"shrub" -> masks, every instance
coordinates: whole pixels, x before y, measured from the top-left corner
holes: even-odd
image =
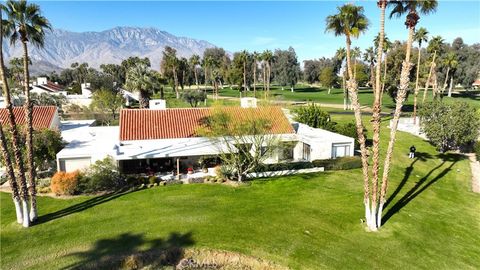
[[[307,106],[298,108],[294,111],[295,115],[294,120],[298,122],[302,123],[314,128],[320,128],[328,130],[333,130],[336,123],[332,121],[330,116],[328,112],[324,111],[318,106],[313,103]]]
[[[51,183],[51,178],[37,178],[36,181],[36,187],[39,188],[49,187]]]
[[[77,189],[78,184],[80,176],[80,173],[77,171],[68,173],[64,172],[57,172],[52,178],[50,186],[51,190],[57,195],[73,195]]]
[[[308,168],[312,168],[315,166],[310,162],[291,162],[289,163],[282,163],[266,164],[262,164],[254,171],[259,172],[274,171],[293,170],[304,169]]]
[[[229,167],[224,165],[222,166],[216,166],[215,169],[215,173],[217,178],[222,179],[230,179],[233,177],[234,173],[232,169]]]
[[[149,180],[149,184],[153,185],[157,183],[157,177],[155,176],[150,176],[148,180]]]
[[[326,171],[327,170],[346,170],[350,169],[361,168],[362,166],[361,160],[360,157],[354,156],[352,157],[343,157],[335,159],[320,160],[316,160],[312,161],[313,165],[316,167],[324,167]]]
[[[91,165],[87,171],[85,177],[82,177],[79,186],[81,192],[86,193],[92,193],[100,191],[112,191],[117,190],[123,188],[126,184],[124,177],[118,172],[116,167],[111,157],[108,157],[103,160],[100,160]]]

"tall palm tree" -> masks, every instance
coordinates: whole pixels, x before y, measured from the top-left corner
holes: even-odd
[[[10,43],[14,44],[19,41],[23,47],[24,75],[24,90],[26,99],[25,103],[26,137],[26,142],[27,156],[29,189],[31,198],[30,219],[34,221],[37,217],[36,195],[35,174],[35,169],[33,155],[33,148],[32,103],[30,97],[30,88],[29,83],[30,79],[28,58],[28,43],[40,48],[44,46],[45,31],[51,29],[48,19],[42,16],[39,5],[28,3],[24,0],[16,1],[8,0],[5,5],[5,10],[8,17],[8,23],[4,33],[10,37]]]
[[[195,81],[197,88],[197,90],[199,90],[198,75],[198,71],[197,66],[200,65],[200,56],[196,54],[195,54],[190,57],[189,62],[194,72]]]
[[[267,99],[269,97],[270,93],[270,89],[271,71],[271,65],[273,61],[274,56],[271,50],[265,50],[262,54],[262,58],[265,62],[266,68],[266,88],[265,99]]]
[[[244,50],[240,52],[240,60],[242,61],[243,69],[243,83],[244,91],[248,90],[247,89],[247,71],[246,69],[249,56],[249,53],[245,50]]]
[[[399,1],[391,1],[387,3],[393,5],[393,9],[390,15],[390,17],[396,16],[397,18],[407,13],[405,24],[409,31],[408,36],[406,54],[401,70],[399,87],[396,100],[396,104],[391,126],[390,129],[390,139],[388,145],[384,163],[384,168],[383,172],[378,215],[382,215],[383,206],[386,201],[386,195],[388,184],[388,178],[390,170],[397,129],[402,107],[406,97],[410,80],[409,76],[411,67],[410,58],[414,30],[417,23],[420,18],[419,14],[427,14],[435,12],[438,4],[436,0],[403,0]],[[381,218],[379,218],[377,224],[379,228],[381,225]]]
[[[357,68],[357,61],[360,56],[361,58],[362,51],[361,53],[361,49],[357,46],[352,49],[351,57],[352,57],[354,61],[353,68],[354,75],[353,75],[356,80]]]
[[[140,108],[148,108],[150,95],[152,94],[151,91],[156,87],[156,83],[153,75],[151,70],[149,70],[148,66],[140,63],[137,63],[127,71],[125,87],[129,90],[139,92],[139,98]]]
[[[376,60],[377,64],[375,70],[375,85],[373,86],[374,92],[374,100],[372,108],[372,121],[373,135],[372,139],[373,143],[372,148],[372,158],[373,162],[372,167],[372,194],[371,198],[372,203],[370,211],[371,218],[370,221],[369,228],[374,231],[380,226],[381,221],[382,207],[384,205],[378,205],[378,184],[379,176],[380,154],[380,146],[381,106],[380,78],[381,74],[381,70],[380,65],[382,58],[384,42],[385,42],[385,13],[387,2],[387,0],[382,0],[377,2],[377,4],[380,9],[380,30],[378,35],[379,37],[378,43],[376,47],[377,58]],[[366,216],[368,213],[366,210]]]
[[[0,78],[2,82],[3,93],[5,98],[6,107],[8,114],[9,131],[12,137],[12,145],[15,162],[17,166],[18,177],[15,177],[14,168],[10,155],[2,124],[0,124],[0,138],[2,155],[5,165],[10,187],[12,191],[12,197],[16,211],[17,222],[21,224],[25,227],[28,227],[30,223],[28,209],[28,193],[22,154],[20,145],[19,144],[19,134],[16,126],[16,122],[11,101],[11,95],[5,70],[3,54],[3,46],[0,46]],[[0,4],[0,44],[3,44],[4,26],[2,17],[4,9],[4,5]],[[20,193],[19,190],[19,182],[20,184]]]
[[[457,55],[453,52],[449,52],[442,61],[444,66],[447,67],[446,76],[444,82],[444,84],[442,90],[442,95],[445,90],[447,86],[448,82],[449,75],[451,70],[456,68],[458,66],[458,62]],[[448,97],[451,97],[451,88],[452,90],[451,86],[448,93]],[[452,78],[453,80],[453,75]]]
[[[428,32],[426,28],[420,27],[419,29],[415,31],[414,38],[414,42],[415,40],[418,44],[418,56],[416,70],[416,76],[414,98],[414,103],[413,118],[414,124],[416,124],[417,106],[417,101],[419,89],[419,84],[418,86],[420,69],[421,57],[421,51],[422,43],[428,41]]]
[[[343,83],[344,101],[344,110],[347,110],[348,108],[348,98],[349,100],[348,92],[346,88],[346,72],[347,74],[346,68],[342,67],[344,66],[344,62],[346,58],[346,53],[345,48],[342,47],[338,49],[337,50],[334,57],[335,58],[341,62],[342,69],[343,69],[342,79]]]
[[[253,81],[254,97],[256,97],[256,86],[257,68],[257,63],[260,58],[260,53],[254,51],[253,56]]]
[[[430,41],[427,48],[427,51],[431,56],[433,52],[433,55],[431,59],[431,63],[428,78],[427,76],[426,84],[424,90],[422,102],[424,103],[427,95],[428,90],[430,83],[432,80],[432,76],[434,76],[436,71],[436,60],[437,54],[443,52],[444,48],[444,39],[440,36],[434,36]]]
[[[370,194],[367,150],[365,142],[366,141],[358,97],[358,86],[352,71],[351,56],[351,39],[356,38],[368,29],[369,22],[364,13],[364,8],[360,6],[356,6],[352,4],[346,4],[340,7],[337,7],[337,13],[326,18],[326,32],[331,32],[336,36],[345,36],[346,42],[346,56],[348,76],[347,87],[350,94],[355,116],[356,128],[361,151],[362,166],[362,170],[364,182],[364,195],[365,215],[367,220],[367,224],[371,225],[370,204]]]
[[[368,63],[369,63],[370,75],[370,85],[374,90],[375,92],[375,77],[374,73],[376,58],[375,51],[373,47],[368,47],[363,54],[363,60]]]

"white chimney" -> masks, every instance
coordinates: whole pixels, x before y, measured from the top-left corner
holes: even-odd
[[[91,89],[90,88],[90,83],[83,83],[82,82],[81,87],[82,96],[89,97],[91,97],[92,93]]]
[[[38,77],[37,80],[37,85],[40,85],[47,84],[47,78],[45,77]]]
[[[241,107],[244,108],[256,108],[257,106],[257,99],[252,97],[244,97],[240,99],[241,103]]]
[[[154,100],[149,100],[149,109],[163,110],[166,109],[166,100],[160,99],[152,99]]]

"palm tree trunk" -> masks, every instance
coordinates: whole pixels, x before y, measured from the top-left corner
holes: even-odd
[[[174,66],[173,70],[174,82],[174,86],[176,95],[176,99],[179,99],[180,97],[179,91],[178,88],[178,80],[176,70]]]
[[[0,77],[3,82],[2,86],[7,110],[10,127],[10,131],[12,138],[12,145],[14,156],[18,166],[18,177],[20,181],[26,182],[24,172],[23,164],[20,149],[18,146],[18,133],[15,124],[15,119],[12,108],[10,91],[5,73],[5,68],[3,56],[3,47],[0,45]],[[0,122],[0,138],[2,155],[4,160],[10,187],[12,191],[12,197],[16,212],[17,223],[22,224],[24,215],[21,206],[21,199],[17,180],[15,176],[14,167],[8,149],[7,143],[3,129],[3,126]],[[2,15],[0,11],[0,44],[3,44],[3,34]],[[28,215],[28,212],[24,214]]]
[[[246,59],[243,64],[243,75],[244,87],[244,91],[248,90],[247,89],[246,76]]]
[[[445,76],[444,84],[442,90],[442,95],[445,90],[448,84],[448,78],[450,70],[450,67],[447,67],[446,78]],[[450,96],[450,91],[449,93],[449,98]]]
[[[254,96],[256,99],[256,67],[257,63],[255,59],[254,63],[253,74],[253,86]]]
[[[347,34],[346,38],[347,68],[349,79],[347,82],[347,88],[350,95],[355,117],[357,134],[361,152],[362,170],[364,182],[364,195],[365,215],[367,224],[372,224],[371,220],[370,205],[369,201],[370,193],[368,165],[368,155],[366,145],[366,140],[364,132],[364,125],[363,125],[359,101],[358,98],[358,86],[353,74],[351,65],[350,50],[351,41],[349,36]]]
[[[269,98],[270,94],[270,88],[271,72],[271,66],[270,62],[267,62],[268,71],[267,74],[267,98]]]
[[[195,68],[194,68],[194,73],[196,85],[197,86],[197,90],[199,90],[199,86],[198,79],[197,69]]]
[[[386,200],[386,195],[388,187],[388,180],[395,141],[397,129],[402,107],[405,100],[410,80],[409,76],[411,67],[410,58],[412,44],[414,31],[413,27],[409,27],[409,35],[407,43],[407,48],[405,60],[402,65],[402,69],[400,79],[400,84],[396,99],[396,106],[391,126],[390,138],[387,150],[384,164],[384,168],[382,178],[382,183],[380,197],[377,225],[379,228],[381,225],[381,217],[384,204]]]
[[[453,74],[450,79],[450,84],[449,89],[448,96],[451,97],[453,85]]]
[[[416,124],[417,107],[417,103],[419,88],[418,81],[419,83],[419,77],[421,58],[421,44],[419,41],[418,55],[416,73],[416,77],[414,97],[413,119],[413,123]]]
[[[377,63],[375,73],[374,98],[372,117],[373,140],[372,151],[373,155],[372,159],[373,163],[372,168],[372,183],[371,209],[370,211],[371,217],[369,229],[375,231],[379,223],[375,221],[378,220],[377,212],[378,190],[380,155],[380,132],[381,118],[380,114],[381,110],[380,93],[381,61],[383,52],[384,34],[385,12],[386,2],[381,2],[380,34],[380,38],[377,50]]]
[[[26,131],[26,139],[27,161],[27,168],[28,166],[27,177],[29,186],[30,200],[30,220],[34,221],[37,217],[36,193],[35,176],[35,169],[33,155],[34,155],[33,142],[33,119],[32,113],[33,105],[30,98],[29,76],[29,72],[28,53],[27,44],[26,40],[22,41],[24,56],[23,62],[24,64],[24,83],[26,100],[24,105],[25,109]],[[25,218],[24,220],[24,225],[29,226],[29,224],[25,224]],[[24,203],[23,201],[25,211],[25,200]],[[26,208],[28,209],[28,205]]]
[[[429,86],[432,74],[433,74],[435,62],[436,56],[437,51],[434,51],[434,56],[433,54],[432,62],[430,67],[429,74],[427,79],[426,84],[423,95],[422,103],[424,103],[426,99],[427,93]]]
[[[267,99],[266,86],[266,65],[264,62],[262,70],[263,75],[262,73],[263,77],[263,85],[264,97],[265,101]]]
[[[348,96],[347,92],[348,94],[346,87],[346,77],[345,79],[346,74],[344,71],[342,78],[343,87],[344,97],[344,110],[347,110],[347,102]]]

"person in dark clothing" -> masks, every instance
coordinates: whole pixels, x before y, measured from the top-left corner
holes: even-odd
[[[414,145],[413,144],[410,148],[409,158],[415,158],[415,155],[416,149]]]

